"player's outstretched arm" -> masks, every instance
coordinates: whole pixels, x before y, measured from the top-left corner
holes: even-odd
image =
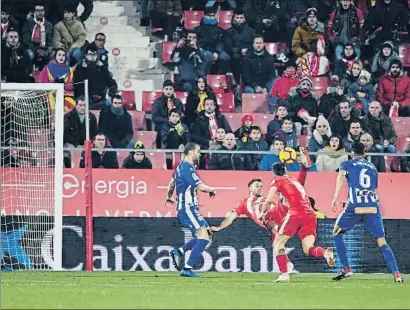
[[[172,177],[168,185],[167,196],[166,200],[166,204],[168,203],[173,204],[174,202],[172,198],[175,188],[175,181]]]
[[[198,184],[197,189],[201,191],[201,192],[208,193],[215,193],[215,189],[214,188],[207,185],[203,183],[199,183],[201,184]]]
[[[345,170],[340,170],[337,176],[335,190],[332,202],[332,208],[335,213],[337,210],[337,204],[341,188],[342,188],[345,177],[347,173]]]
[[[211,229],[214,233],[215,232],[219,231],[228,227],[236,220],[237,216],[237,212],[233,210],[230,214],[226,216],[224,220],[223,220],[219,226],[212,226]]]

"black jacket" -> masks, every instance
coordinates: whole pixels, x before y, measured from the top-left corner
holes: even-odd
[[[241,50],[245,48],[251,50],[256,30],[252,29],[246,22],[240,25],[233,23],[230,29],[226,30],[225,37],[225,51],[233,58],[242,58]]]
[[[90,103],[95,102],[95,100],[93,100],[93,96],[98,96],[104,99],[106,95],[107,89],[110,97],[114,96],[118,89],[117,83],[112,77],[108,70],[101,61],[97,61],[95,65],[92,66],[88,65],[86,61],[83,61],[82,64],[78,65],[74,73],[74,91],[75,97],[84,96],[84,82],[87,78],[89,81],[89,87]]]
[[[200,101],[199,98],[198,92],[195,87],[193,91],[188,95],[185,107],[185,116],[184,120],[187,125],[190,126],[196,121],[198,114],[197,109]],[[216,101],[216,97],[212,89],[207,85],[206,86],[205,91],[207,95],[207,98],[213,98],[215,103]],[[216,108],[218,112],[219,110],[219,106],[217,104]]]
[[[378,172],[386,172],[386,168],[384,156],[367,156],[367,160],[373,163],[375,167],[376,167]],[[369,149],[368,153],[379,153],[377,149],[373,146]]]
[[[354,110],[352,110],[350,119],[346,121],[342,118],[339,112],[335,113],[329,118],[329,122],[331,129],[332,134],[336,134],[342,137],[342,139],[347,137],[350,127],[352,120],[356,120],[358,119],[358,115],[356,114]],[[363,128],[363,124],[361,121],[362,125],[362,129]]]
[[[167,142],[168,134],[169,134],[171,130],[175,132],[175,126],[177,126],[173,124],[168,121],[169,122],[164,123],[161,129],[160,134],[162,143],[166,148],[167,146]],[[190,134],[187,125],[181,123],[180,121],[181,127],[182,125],[183,131],[181,135],[180,134],[181,142],[184,145],[190,141]]]
[[[332,93],[326,94],[326,93],[321,96],[320,103],[319,102],[318,112],[322,114],[327,119],[334,113],[335,109],[341,101],[343,97],[343,95],[341,96],[336,93]]]
[[[193,125],[191,131],[191,140],[196,143],[200,145],[204,149],[208,149],[210,140],[211,140],[209,128],[209,118],[205,115],[205,111],[200,112],[196,121]],[[232,132],[230,125],[227,120],[223,114],[217,112],[216,116],[219,129],[220,128],[224,128],[227,134]]]
[[[74,109],[64,115],[64,143],[69,143],[75,146],[75,147],[79,145],[84,145],[84,141],[86,140],[86,130],[85,121],[81,123],[76,109]],[[94,137],[98,131],[97,119],[95,115],[89,112],[90,132],[90,137]]]
[[[308,96],[304,97],[303,98],[297,86],[289,91],[289,95],[287,99],[288,116],[292,118],[294,122],[299,122],[303,124],[307,124],[304,120],[298,117],[297,114],[301,109],[305,109],[309,114],[310,116],[314,117],[318,117],[318,99],[315,93],[311,92]]]
[[[261,55],[254,54],[254,49],[249,49],[244,59],[243,70],[243,77],[245,86],[250,86],[254,89],[256,86],[265,87],[268,81],[275,77],[274,59],[265,49]]]
[[[269,146],[265,139],[261,138],[261,140],[257,142],[253,141],[250,138],[248,142],[244,144],[244,148],[249,151],[269,151]],[[249,157],[250,161],[250,166],[248,170],[259,170],[259,168],[260,162],[263,156],[262,154],[248,154],[247,156]]]
[[[233,153],[214,153],[212,155],[209,170],[252,170],[249,156],[247,154]],[[228,149],[223,145],[219,150],[227,151]],[[235,146],[231,151],[239,150],[238,146]]]
[[[131,169],[152,169],[152,163],[150,159],[145,156],[143,160],[139,163],[134,160],[133,155],[134,157],[135,152],[130,152],[130,153],[123,163],[122,168]]]
[[[168,122],[168,113],[167,102],[168,98],[164,96],[161,96],[155,100],[153,104],[152,115],[152,121],[154,122],[155,126],[155,131],[160,132],[163,125],[164,124]],[[183,113],[183,105],[181,101],[177,98],[173,96],[171,98],[173,102],[176,109],[182,113]]]
[[[133,137],[133,129],[132,120],[131,116],[124,107],[124,113],[120,116],[113,114],[111,110],[111,106],[108,106],[102,110],[101,110],[99,118],[99,124],[100,130],[107,138],[110,142],[113,148],[127,148],[129,144]]]
[[[87,20],[90,16],[93,10],[93,0],[54,0],[50,6],[49,18],[52,23],[55,24],[63,19],[64,9],[68,7],[76,9],[80,3],[84,6],[84,10],[81,16],[79,16],[79,20],[83,22]]]
[[[33,78],[29,76],[32,72],[33,68],[31,59],[26,49],[19,44],[13,47],[8,46],[8,44],[4,42],[1,48],[1,75],[3,79],[10,83],[14,82],[17,83],[23,83],[34,82]]]
[[[33,30],[36,25],[36,23],[33,18],[30,18],[24,25],[22,31],[22,42],[28,47],[32,49],[37,49],[39,46],[39,44],[35,42],[32,42],[32,38]],[[45,26],[46,42],[44,49],[52,48],[53,46],[53,30],[54,30],[52,25],[49,21],[45,20],[44,25]]]
[[[92,168],[100,168],[111,169],[115,169],[119,168],[119,166],[117,156],[117,152],[111,151],[105,151],[101,154],[96,151],[92,151]],[[84,150],[81,154],[81,158],[79,166],[80,168],[84,168],[85,167],[84,156]]]
[[[202,49],[209,51],[213,53],[219,53],[223,50],[224,42],[223,35],[224,37],[224,30],[217,25],[211,25],[205,24],[202,20],[199,26],[195,27],[194,30],[197,34],[198,40]]]

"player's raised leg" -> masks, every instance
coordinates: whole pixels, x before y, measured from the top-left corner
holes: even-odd
[[[380,213],[375,214],[367,214],[363,216],[364,226],[368,231],[376,240],[376,242],[387,265],[391,271],[394,277],[394,281],[400,283],[404,281],[399,271],[395,257],[395,256],[391,248],[387,243],[385,237],[384,227],[382,219]]]

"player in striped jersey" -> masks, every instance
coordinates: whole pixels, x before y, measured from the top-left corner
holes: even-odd
[[[342,269],[339,275],[332,279],[338,281],[349,277],[353,275],[347,256],[346,246],[342,236],[357,224],[362,221],[364,226],[376,241],[387,264],[394,276],[395,282],[404,282],[398,270],[396,260],[392,250],[386,242],[383,222],[380,211],[379,199],[376,191],[378,186],[378,174],[377,170],[373,164],[365,159],[364,144],[355,142],[352,146],[353,155],[351,160],[343,162],[340,167],[337,179],[335,191],[332,203],[333,210],[337,212],[338,198],[345,178],[347,179],[349,200],[347,205],[337,219],[333,231],[334,240],[337,252],[342,265]]]
[[[180,273],[181,276],[190,277],[199,277],[199,275],[192,270],[193,265],[197,262],[208,243],[210,238],[210,232],[209,225],[199,211],[199,207],[197,190],[207,193],[213,198],[215,195],[215,189],[203,183],[197,173],[194,165],[199,161],[201,155],[199,145],[191,142],[185,146],[184,153],[184,160],[178,166],[173,175],[168,187],[168,191],[166,200],[166,204],[174,204],[172,197],[175,188],[177,196],[176,204],[177,215],[180,222],[191,231],[193,238],[181,247],[171,251],[170,255],[176,268],[180,271],[183,254],[187,251],[192,250],[189,258],[184,267]]]

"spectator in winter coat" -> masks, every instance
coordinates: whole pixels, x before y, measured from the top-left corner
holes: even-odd
[[[283,120],[288,114],[287,106],[285,105],[279,105],[276,110],[275,116],[273,120],[272,120],[268,123],[267,128],[266,140],[269,145],[271,145],[273,139],[276,132],[281,130],[282,126]]]
[[[54,47],[53,40],[53,27],[51,23],[45,19],[45,6],[40,4],[35,6],[35,13],[33,17],[27,20],[23,27],[22,34],[22,40],[24,44],[28,47],[28,52],[34,64],[39,64],[41,67],[46,64],[49,60],[52,48]]]
[[[390,64],[389,72],[384,75],[380,80],[379,86],[377,90],[377,100],[382,104],[384,113],[388,115],[392,106],[398,107],[398,116],[409,117],[410,115],[410,78],[404,74],[401,61],[399,60],[392,60]]]
[[[85,101],[85,97],[79,97],[76,104],[75,108],[70,111],[64,115],[64,147],[79,147],[83,146],[86,139],[86,128]],[[93,137],[97,134],[98,130],[97,119],[93,113],[89,112],[90,136]],[[71,151],[64,151],[64,162],[66,168],[71,168]]]
[[[217,150],[221,148],[225,139],[225,137],[226,133],[224,128],[218,128],[216,134],[215,138],[211,141],[209,146],[209,150]],[[210,157],[212,157],[212,154],[210,154]]]
[[[315,130],[314,128],[312,136],[309,140],[308,149],[309,152],[317,152],[325,147],[332,134],[331,129],[329,123],[326,118],[322,115],[319,115],[315,125]],[[316,158],[316,155],[310,155],[313,162]]]
[[[190,140],[188,127],[184,124],[182,124],[181,119],[181,113],[178,109],[174,108],[169,111],[169,121],[163,124],[161,130],[158,134],[160,134],[161,139],[163,148],[168,149],[178,149],[181,145],[185,145]]]
[[[216,18],[216,9],[212,7],[210,9],[209,7],[205,9],[205,14],[201,21],[200,25],[194,28],[194,30],[198,35],[198,41],[200,45],[203,50],[205,59],[205,73],[208,74],[211,72],[211,68],[214,62],[217,66],[217,70],[213,73],[222,74],[226,74],[229,70],[230,58],[228,54],[223,50],[224,46],[224,30],[218,26],[218,22]]]
[[[76,67],[74,74],[74,93],[75,97],[84,96],[84,81],[88,78],[89,86],[89,97],[90,109],[101,109],[110,104],[110,101],[106,99],[107,92],[110,98],[114,96],[118,89],[116,81],[112,78],[111,74],[101,61],[98,61],[98,55],[96,45],[92,43],[87,48],[84,61]]]
[[[356,121],[360,115],[358,111],[351,106],[348,100],[344,98],[339,105],[337,113],[335,113],[330,117],[329,121],[331,129],[333,134],[336,134],[342,137],[342,139],[346,138],[348,134],[351,122]]]
[[[106,151],[102,149],[107,148],[111,148],[110,143],[102,132],[98,132],[95,136],[93,140],[93,148],[97,148],[97,150],[93,151],[91,155],[92,157],[92,168],[114,169],[118,169],[119,167],[117,155],[117,152],[113,151]],[[81,168],[85,168],[84,150],[81,155],[81,158],[79,166]]]
[[[82,57],[82,53],[81,48],[84,46],[86,37],[86,32],[83,25],[81,21],[77,20],[75,16],[75,9],[73,6],[69,6],[64,10],[64,14],[63,19],[55,25],[53,39],[55,48],[63,48],[71,54],[78,60]]]
[[[300,125],[296,124],[297,127],[304,126],[308,126],[312,127],[318,116],[318,98],[316,94],[311,89],[313,85],[312,81],[308,77],[300,79],[299,86],[290,90],[289,95],[287,101],[288,111],[288,115],[292,118],[295,123],[300,123]],[[300,134],[301,128],[297,129],[297,134]]]
[[[133,133],[133,128],[131,115],[128,112],[123,105],[123,98],[119,95],[113,96],[111,105],[101,110],[99,117],[99,124],[100,130],[107,138],[111,144],[115,148],[124,148],[133,147],[133,141],[132,143]]]
[[[194,81],[198,78],[207,74],[205,67],[206,63],[204,51],[199,47],[197,40],[197,33],[193,30],[189,30],[187,34],[186,38],[182,38],[178,43],[176,47],[173,51],[171,55],[171,59],[177,64],[178,68],[179,76],[179,80],[178,89],[187,92],[191,92],[194,87]]]
[[[319,113],[324,115],[323,116],[327,119],[334,113],[336,108],[344,96],[344,89],[340,85],[337,76],[332,76],[325,94],[323,94],[320,100],[319,107]]]
[[[373,139],[371,135],[367,133],[365,133],[360,137],[360,141],[365,147],[365,152],[368,153],[378,153],[379,151],[374,147],[373,143]],[[368,161],[374,164],[378,172],[386,172],[386,168],[384,156],[375,156],[367,155],[366,158]]]
[[[164,34],[168,37],[165,37],[166,41],[170,38],[172,38],[173,34],[176,30],[177,26],[181,20],[182,14],[181,0],[166,1],[168,0],[149,0],[148,3],[147,9],[153,28],[160,28],[164,29]]]
[[[410,156],[402,156],[400,160],[400,168],[401,172],[404,172],[409,173],[410,171]],[[410,143],[405,150],[404,153],[406,154],[410,154]]]
[[[290,147],[295,150],[297,150],[299,146],[299,141],[294,129],[294,125],[292,119],[289,117],[285,117],[283,120],[281,130],[275,133],[275,135],[278,135],[282,137],[282,138],[285,142],[285,147]]]
[[[243,71],[243,78],[245,87],[244,90],[245,93],[255,93],[268,94],[268,90],[272,89],[273,79],[275,76],[274,64],[274,60],[272,56],[266,51],[263,37],[259,35],[256,35],[253,42],[253,49],[248,50],[246,56],[244,60]]]
[[[269,151],[269,146],[267,142],[263,139],[260,127],[258,126],[252,126],[250,129],[250,133],[248,141],[244,146],[246,150],[251,151]],[[248,154],[248,155],[250,159],[250,166],[249,170],[258,170],[259,168],[260,162],[263,156],[262,154]]]
[[[235,138],[242,142],[244,144],[248,142],[248,140],[251,130],[252,125],[253,127],[254,118],[252,114],[250,113],[245,113],[244,115],[243,113],[241,120],[242,126],[234,132],[234,134]]]
[[[350,123],[349,131],[347,136],[343,140],[344,145],[347,151],[350,151],[351,146],[356,142],[360,142],[360,138],[364,131],[363,131],[361,122],[359,120],[355,120]]]
[[[234,151],[243,149],[237,146],[235,136],[231,133],[226,133],[225,138],[223,145],[219,150],[229,151],[233,151],[233,153],[216,153],[212,155],[209,170],[250,170],[251,166],[250,160],[248,155],[246,154],[234,152]]]
[[[342,59],[343,49],[346,43],[351,43],[354,47],[356,55],[360,58],[360,34],[361,30],[364,25],[364,16],[361,10],[354,6],[351,0],[340,0],[340,2],[336,9],[331,14],[327,26],[327,36],[335,48],[336,59]]]
[[[244,11],[242,8],[234,9],[232,20],[232,27],[226,30],[224,38],[225,38],[225,49],[231,59],[231,67],[232,71],[236,84],[240,84],[240,76],[243,72],[242,71],[243,60],[248,50],[252,50],[253,39],[255,35],[255,31],[248,24],[246,20]]]
[[[317,157],[316,162],[317,170],[320,172],[333,172],[338,171],[340,166],[342,162],[348,160],[348,155],[344,154],[346,151],[342,139],[337,135],[332,135],[326,144],[325,148],[322,149],[320,154]],[[326,154],[331,152],[341,153],[339,154]]]
[[[165,80],[163,84],[162,96],[156,99],[153,104],[152,115],[152,120],[155,125],[155,131],[160,132],[163,125],[168,122],[169,114],[171,110],[175,108],[183,115],[183,107],[182,103],[179,99],[174,96],[174,83],[170,80]]]
[[[394,49],[394,45],[391,41],[387,41],[382,44],[380,49],[374,57],[372,61],[371,69],[371,73],[372,73],[375,80],[375,84],[379,82],[381,77],[388,71],[390,67],[391,61],[396,60],[400,60],[399,56]]]
[[[306,16],[302,18],[299,22],[299,26],[295,30],[292,41],[292,51],[296,56],[301,57],[307,53],[312,50],[312,45],[317,42],[319,36],[323,36],[325,31],[324,25],[322,22],[318,22],[317,13],[318,13],[317,9],[313,8],[309,8],[306,12]]]
[[[367,113],[369,110],[369,102],[376,100],[376,94],[374,90],[374,86],[370,83],[371,77],[370,73],[366,71],[362,71],[361,75],[360,75],[358,80],[350,85],[347,90],[347,95],[352,103],[356,105],[361,104],[364,108],[364,113]]]
[[[285,64],[285,69],[281,77],[277,78],[274,82],[270,93],[271,97],[270,102],[275,105],[285,103],[288,95],[291,88],[298,86],[300,78],[297,74],[296,69],[296,65],[294,61],[290,60]]]
[[[151,160],[147,157],[146,158],[145,152],[141,151],[137,151],[145,148],[144,144],[140,141],[137,141],[134,146],[135,151],[131,151],[128,156],[124,161],[122,167],[122,168],[129,169],[152,169],[152,164]]]
[[[104,33],[100,32],[96,34],[93,42],[97,48],[98,60],[102,62],[107,69],[109,67],[108,58],[109,51],[105,48],[106,39],[106,35]],[[87,40],[82,49],[84,54],[87,49],[89,44],[91,44]]]
[[[216,97],[211,87],[207,83],[206,77],[199,77],[195,82],[195,84],[192,90],[188,95],[185,107],[185,122],[189,127],[194,123],[197,118],[198,113],[204,111],[204,102],[206,98],[211,98],[216,101]],[[219,107],[217,105],[216,109],[219,111]]]
[[[15,30],[8,30],[6,41],[2,43],[1,50],[1,78],[2,82],[15,83],[29,83],[34,81],[31,75],[33,68],[32,64],[31,59],[26,49],[21,46],[19,39],[19,33]]]
[[[20,27],[19,23],[18,22],[12,15],[12,7],[7,5],[2,4],[1,13],[1,42],[3,43],[7,36],[7,32],[12,29],[19,31]]]
[[[397,141],[397,137],[391,118],[387,115],[382,112],[380,103],[376,101],[372,101],[370,105],[369,113],[364,117],[364,121],[365,127],[368,133],[373,137],[374,143],[375,148],[382,153],[387,152],[391,153],[395,153],[396,149],[395,145]]]
[[[345,75],[347,71],[351,69],[353,63],[358,62],[359,58],[356,52],[355,47],[354,45],[350,43],[346,43],[342,48],[342,52],[340,56],[336,61],[334,65],[334,75],[338,76],[340,80],[344,75]]]
[[[358,79],[362,71],[366,71],[363,68],[363,64],[359,61],[354,61],[351,66],[349,70],[348,68],[345,72],[340,71],[340,76],[339,74],[335,75],[338,76],[340,83],[341,87],[347,90],[348,87]]]
[[[53,0],[50,9],[50,13],[48,14],[50,21],[54,25],[58,23],[61,19],[60,20],[61,15],[62,17],[67,6],[73,6],[72,10],[77,14],[77,9],[80,3],[84,9],[81,15],[77,19],[83,23],[89,18],[93,10],[93,0]]]

